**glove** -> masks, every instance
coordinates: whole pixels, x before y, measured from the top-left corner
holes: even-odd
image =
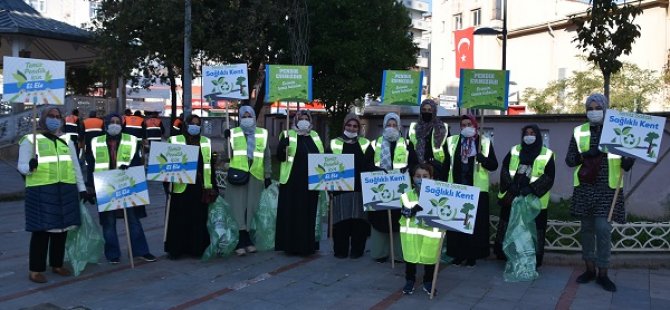
[[[477,153],[476,157],[476,161],[479,163],[484,163],[487,159],[487,157],[480,153]]]
[[[631,157],[622,157],[621,166],[625,171],[626,171],[630,170],[635,162],[636,159]]]
[[[597,148],[590,148],[588,151],[581,153],[582,157],[586,158],[590,158],[595,157],[601,154],[600,150],[596,147]]]
[[[80,200],[82,200],[91,204],[96,204],[95,195],[90,194],[88,191],[83,191],[79,193]]]
[[[424,209],[417,204],[412,208],[411,209],[403,207],[401,210],[401,215],[402,215],[407,218],[411,218],[416,216],[416,213],[421,211]]]
[[[411,216],[409,217],[415,217],[418,212],[423,211],[423,208],[417,204],[411,209]]]
[[[520,194],[523,196],[527,196],[528,195],[533,194],[533,193],[532,189],[528,186],[525,187],[520,190]]]
[[[35,171],[38,166],[38,156],[36,153],[35,158],[30,159],[29,164],[29,171],[31,172]]]
[[[230,129],[225,129],[223,133],[225,139],[226,138],[230,138],[231,134],[230,136]]]
[[[122,170],[126,170],[128,169],[128,165],[127,165],[123,164],[125,165],[121,165],[117,168]]]
[[[408,171],[408,167],[403,167],[405,168],[400,168],[400,173],[404,173],[403,174],[407,172]]]
[[[265,178],[265,188],[268,188],[272,183],[271,178]]]

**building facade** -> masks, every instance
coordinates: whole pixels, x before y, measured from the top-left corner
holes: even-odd
[[[588,1],[562,0],[455,0],[455,1],[433,1],[433,22],[431,43],[431,78],[430,95],[436,97],[440,97],[443,104],[449,104],[456,100],[459,82],[455,75],[455,56],[454,31],[460,29],[471,27],[483,27],[502,28],[502,13],[503,1],[508,1],[507,8],[508,35],[507,40],[507,68],[510,72],[510,105],[525,104],[519,101],[526,87],[543,88],[551,81],[570,77],[573,71],[587,70],[591,65],[580,58],[585,54],[576,47],[576,43],[571,41],[576,37],[576,28],[570,21],[571,16],[584,14],[589,7]],[[641,28],[641,36],[634,43],[631,54],[622,56],[620,60],[631,62],[643,69],[655,70],[658,74],[667,67],[669,45],[668,0],[644,0],[639,3],[645,12],[634,20]],[[502,58],[502,42],[500,36],[487,36],[473,35],[474,67],[481,69],[500,69]],[[649,107],[649,111],[663,111],[667,109],[663,101],[656,101]]]
[[[419,49],[415,68],[423,72],[424,79],[423,82],[423,91],[422,95],[427,95],[429,86],[430,74],[430,52],[431,28],[432,24],[430,12],[430,5],[428,2],[420,0],[397,0],[400,2],[407,8],[410,17],[412,21],[412,25],[410,31],[414,42]]]
[[[97,0],[23,0],[37,10],[42,16],[61,21],[80,28],[87,28],[92,26],[91,20],[95,18],[97,10],[101,7],[101,1]]]

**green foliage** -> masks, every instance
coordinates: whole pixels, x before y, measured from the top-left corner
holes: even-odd
[[[386,69],[408,69],[415,64],[418,50],[413,43],[409,32],[411,20],[405,7],[398,1],[372,0],[365,1],[355,0],[308,0],[310,28],[308,64],[313,66],[313,84],[314,94],[325,103],[330,115],[331,134],[339,134],[342,130],[342,122],[351,105],[366,93],[379,94],[381,87],[382,71]]]
[[[609,99],[610,91],[610,78],[612,74],[619,72],[623,64],[618,58],[623,54],[629,55],[632,49],[632,45],[636,38],[640,37],[640,26],[633,23],[635,18],[643,12],[639,5],[642,0],[637,0],[638,6],[632,5],[625,1],[619,4],[615,1],[609,0],[592,0],[593,7],[588,9],[586,18],[574,17],[570,20],[577,26],[577,37],[572,41],[577,43],[577,47],[588,54],[587,60],[593,62],[602,72],[604,79],[604,95]]]
[[[547,87],[542,89],[528,88],[523,91],[522,101],[539,114],[568,112],[575,113],[584,113],[583,102],[589,94],[600,91],[604,80],[602,73],[592,66],[589,70],[579,71],[573,71],[569,78],[550,82]],[[611,75],[610,107],[618,110],[643,112],[647,111],[652,99],[662,95],[661,91],[663,86],[662,78],[656,71],[643,69],[632,63],[624,62],[622,68],[615,74]]]

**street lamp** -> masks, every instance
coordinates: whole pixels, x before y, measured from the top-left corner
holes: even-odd
[[[507,0],[502,0],[503,4],[503,15],[502,19],[503,23],[502,30],[500,30],[488,27],[482,27],[477,29],[472,33],[475,35],[502,35],[502,70],[506,70],[506,64],[507,42]]]

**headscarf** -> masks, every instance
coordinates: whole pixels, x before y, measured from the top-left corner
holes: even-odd
[[[247,145],[247,157],[253,160],[253,155],[255,148],[255,132],[256,126],[252,126],[254,127],[246,128],[240,127],[243,131],[246,137]],[[252,107],[247,105],[239,107],[239,114],[240,121],[245,113],[249,113],[254,120],[256,119],[256,114]]]
[[[345,116],[343,124],[343,130],[344,132],[347,123],[352,120],[356,121],[358,124],[358,130],[357,132],[360,136],[361,126],[360,118],[354,113],[350,113]],[[341,134],[341,138],[343,139],[345,143],[354,143],[358,141],[358,136],[354,138],[351,139],[346,136],[343,134]]]
[[[43,133],[49,133],[49,131],[46,125],[46,120],[49,113],[54,110],[58,111],[59,115],[63,116],[60,109],[56,107],[51,107],[42,110],[40,118],[38,122],[39,128],[39,129],[43,131]],[[61,130],[63,125],[63,120],[61,118]],[[60,128],[59,131],[61,131]]]
[[[296,114],[293,119],[292,129],[296,131],[299,135],[301,134],[297,127],[297,123],[300,121],[300,117],[304,115],[306,115],[307,116],[310,123],[309,129],[307,131],[304,135],[309,135],[309,133],[312,129],[313,128],[312,119],[311,113],[307,110],[299,110]]]
[[[393,168],[390,145],[392,143],[382,136],[381,155],[381,159],[380,166],[381,168],[389,170]],[[387,125],[390,120],[395,120],[397,124],[398,128],[401,128],[400,117],[395,113],[392,112],[385,115],[383,122],[383,128],[386,129]]]
[[[585,105],[585,109],[587,109],[591,102],[595,102],[598,106],[602,107],[603,111],[607,110],[608,108],[608,99],[602,94],[598,93],[594,93],[590,95],[586,98]]]
[[[520,164],[525,165],[532,165],[535,159],[540,153],[543,146],[543,141],[540,129],[536,124],[532,124],[522,127],[521,139],[522,138],[520,155]],[[531,128],[534,132],[536,136],[536,139],[534,143],[530,145],[528,145],[523,142],[523,138],[528,128]]]
[[[472,114],[468,114],[461,117],[461,121],[467,119],[471,121],[472,125],[475,129],[475,136],[467,138],[462,136],[460,137],[461,149],[460,155],[461,155],[461,163],[467,163],[469,157],[473,157],[477,154],[476,141],[477,141],[479,128],[475,116],[471,115]]]
[[[432,131],[435,145],[442,145],[443,140],[446,138],[446,129],[444,125],[437,117],[437,104],[431,99],[427,99],[422,102],[421,107],[430,104],[433,116],[430,122],[424,122],[419,112],[418,120],[415,131],[417,139],[417,144],[415,147],[419,162],[425,162],[424,156],[425,148],[425,144],[430,142],[430,134]]]

